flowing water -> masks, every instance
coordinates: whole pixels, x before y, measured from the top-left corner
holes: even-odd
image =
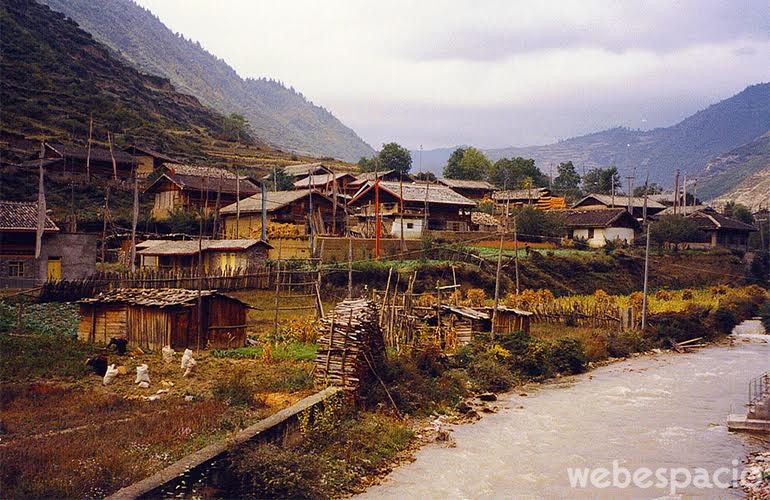
[[[567,468],[605,468],[612,472],[613,462],[632,472],[645,468],[686,468],[694,474],[702,467],[711,473],[722,467],[734,468],[734,461],[767,444],[767,437],[728,432],[725,424],[728,413],[745,413],[748,380],[770,369],[770,337],[762,335],[762,325],[754,321],[745,323],[736,329],[732,345],[715,346],[684,354],[665,353],[635,358],[603,367],[586,374],[535,387],[503,396],[498,402],[502,410],[473,424],[456,426],[453,430],[456,448],[429,445],[419,451],[414,462],[396,469],[379,485],[371,488],[362,496],[373,498],[478,498],[608,496],[655,498],[671,494],[669,486],[657,489],[646,484],[624,488],[571,487]],[[686,496],[712,497],[743,496],[740,489],[700,489],[692,487],[676,490]]]

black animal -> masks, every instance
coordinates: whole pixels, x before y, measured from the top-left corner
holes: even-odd
[[[100,355],[95,357],[88,359],[85,364],[90,367],[94,372],[96,374],[100,376],[104,376],[107,370],[108,365],[108,361],[107,357],[103,355]]]
[[[111,346],[115,345],[115,349],[118,355],[124,355],[127,351],[127,346],[128,342],[127,339],[118,337],[112,337],[109,342],[104,349],[109,350]]]

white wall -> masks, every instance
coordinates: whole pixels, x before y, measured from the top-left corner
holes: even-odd
[[[599,248],[605,246],[607,240],[616,240],[628,243],[632,243],[634,239],[634,230],[631,228],[595,228],[593,238],[588,239],[589,229],[574,229],[572,235],[573,239],[582,239],[586,240],[589,246],[595,248]]]
[[[393,222],[391,230],[391,235],[397,238],[401,238],[401,228],[402,220],[404,226],[403,233],[405,239],[420,239],[422,235],[423,219],[421,218],[396,218]]]

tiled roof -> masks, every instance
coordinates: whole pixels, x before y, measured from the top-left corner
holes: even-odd
[[[312,174],[316,174],[321,172],[330,171],[330,169],[320,162],[313,163],[292,165],[288,165],[281,167],[285,174],[291,177],[298,178],[308,176]],[[263,179],[269,179],[270,174],[266,174]]]
[[[628,196],[620,194],[616,194],[615,196],[603,194],[589,194],[572,206],[575,207],[580,207],[581,205],[600,204],[609,207],[627,207],[629,200]],[[632,207],[639,208],[643,207],[645,203],[645,198],[641,197],[631,197],[631,201]],[[647,207],[654,209],[665,209],[664,205],[658,202],[648,198],[647,201]]]
[[[124,149],[124,150],[130,154],[139,155],[147,155],[152,157],[157,158],[165,162],[176,163],[176,160],[165,154],[149,148],[138,146],[130,146]]]
[[[232,251],[245,250],[255,245],[260,244],[270,247],[268,244],[254,239],[230,239],[226,240],[202,240],[200,243],[195,240],[167,240],[163,241],[159,240],[151,240],[152,244],[137,251],[138,255],[197,255],[200,247],[203,251],[218,250],[228,250]]]
[[[161,180],[166,178],[184,190],[197,191],[209,191],[211,202],[214,203],[214,197],[216,192],[231,194],[239,193],[246,197],[259,191],[258,187],[244,176],[240,176],[240,183],[238,187],[236,174],[223,169],[168,163],[164,163],[165,173],[146,189],[147,192],[154,192]]]
[[[403,201],[408,202],[427,202],[431,204],[447,204],[452,205],[475,206],[476,202],[465,197],[445,186],[437,184],[387,182],[379,181],[380,190],[381,189],[400,199],[403,190]],[[373,188],[374,182],[369,185],[362,187],[355,196],[351,203],[355,203],[356,199],[362,196]]]
[[[85,161],[88,156],[88,150],[86,146],[82,146],[55,144],[46,143],[46,148],[55,152],[63,157],[67,157]],[[92,145],[89,158],[93,161],[113,161],[109,149],[96,147]],[[113,148],[113,153],[117,164],[122,163],[132,164],[134,161],[134,157],[127,153],[119,149]]]
[[[219,295],[216,290],[196,290],[173,288],[141,289],[143,288],[119,288],[103,292],[92,298],[88,298],[80,300],[81,303],[127,304],[145,306],[165,307],[174,306],[192,306],[196,304],[199,296],[204,297]],[[232,300],[238,300],[233,298],[229,297]]]
[[[303,198],[307,197],[310,193],[306,190],[293,190],[289,191],[280,191],[274,192],[270,190],[267,194],[267,208],[268,212],[272,212]],[[262,208],[262,194],[261,192],[239,201],[239,208],[241,213],[248,213],[261,212]],[[221,209],[219,213],[226,214],[234,214],[237,212],[236,205],[233,203]],[[314,201],[319,197],[325,199],[331,203],[331,199],[316,191],[313,191]]]
[[[37,230],[38,218],[38,210],[36,202],[26,202],[0,201],[0,231],[15,231],[34,232]],[[45,231],[52,232],[60,231],[59,229],[49,217],[46,216]]]
[[[347,177],[355,178],[354,176],[347,172],[343,172],[339,173],[323,173],[306,177],[306,178],[297,181],[293,184],[296,189],[307,188],[311,183],[313,187],[324,186],[334,181]]]
[[[530,189],[508,190],[495,191],[492,195],[493,200],[503,201],[510,200],[512,201],[517,200],[530,200],[535,201],[542,197],[550,195],[550,190],[547,188],[533,187]]]
[[[661,211],[658,215],[670,215],[677,214],[688,215],[697,212],[707,210],[712,210],[710,206],[704,205],[689,205],[685,207],[683,206],[676,207],[676,211],[673,206],[668,206],[665,210]]]
[[[735,219],[729,218],[712,210],[703,210],[687,216],[695,221],[700,229],[705,230],[716,230],[723,229],[740,231],[753,232],[759,229],[749,224],[747,224]]]
[[[589,228],[608,227],[622,218],[628,218],[629,222],[633,221],[632,224],[637,225],[638,223],[634,217],[624,208],[610,208],[606,209],[571,209],[563,211],[565,218],[566,225],[569,227],[578,227]]]
[[[439,178],[437,181],[442,184],[451,188],[460,189],[491,190],[489,191],[498,190],[497,187],[486,181],[466,180],[443,178]]]

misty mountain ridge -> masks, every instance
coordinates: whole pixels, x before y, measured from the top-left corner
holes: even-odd
[[[83,28],[126,60],[146,73],[162,76],[169,79],[179,91],[195,96],[203,103],[225,114],[236,113],[246,116],[255,135],[283,149],[320,156],[330,156],[351,161],[374,154],[374,150],[326,109],[314,104],[292,88],[269,78],[243,78],[223,60],[205,50],[200,44],[172,32],[153,13],[130,0],[40,0],[52,8],[69,16]]]
[[[554,168],[561,162],[572,161],[579,170],[615,165],[624,172],[637,167],[637,178],[650,170],[650,181],[669,186],[673,184],[673,178],[677,169],[689,176],[706,176],[705,168],[707,163],[719,155],[742,145],[750,143],[770,130],[770,82],[752,85],[735,95],[697,112],[674,125],[648,130],[636,130],[624,127],[617,127],[559,141],[549,145],[484,149],[490,160],[518,156],[534,159],[541,170],[547,172],[552,164]],[[424,169],[439,173],[454,148],[442,148],[422,152]],[[416,161],[420,151],[413,151],[413,157]]]

